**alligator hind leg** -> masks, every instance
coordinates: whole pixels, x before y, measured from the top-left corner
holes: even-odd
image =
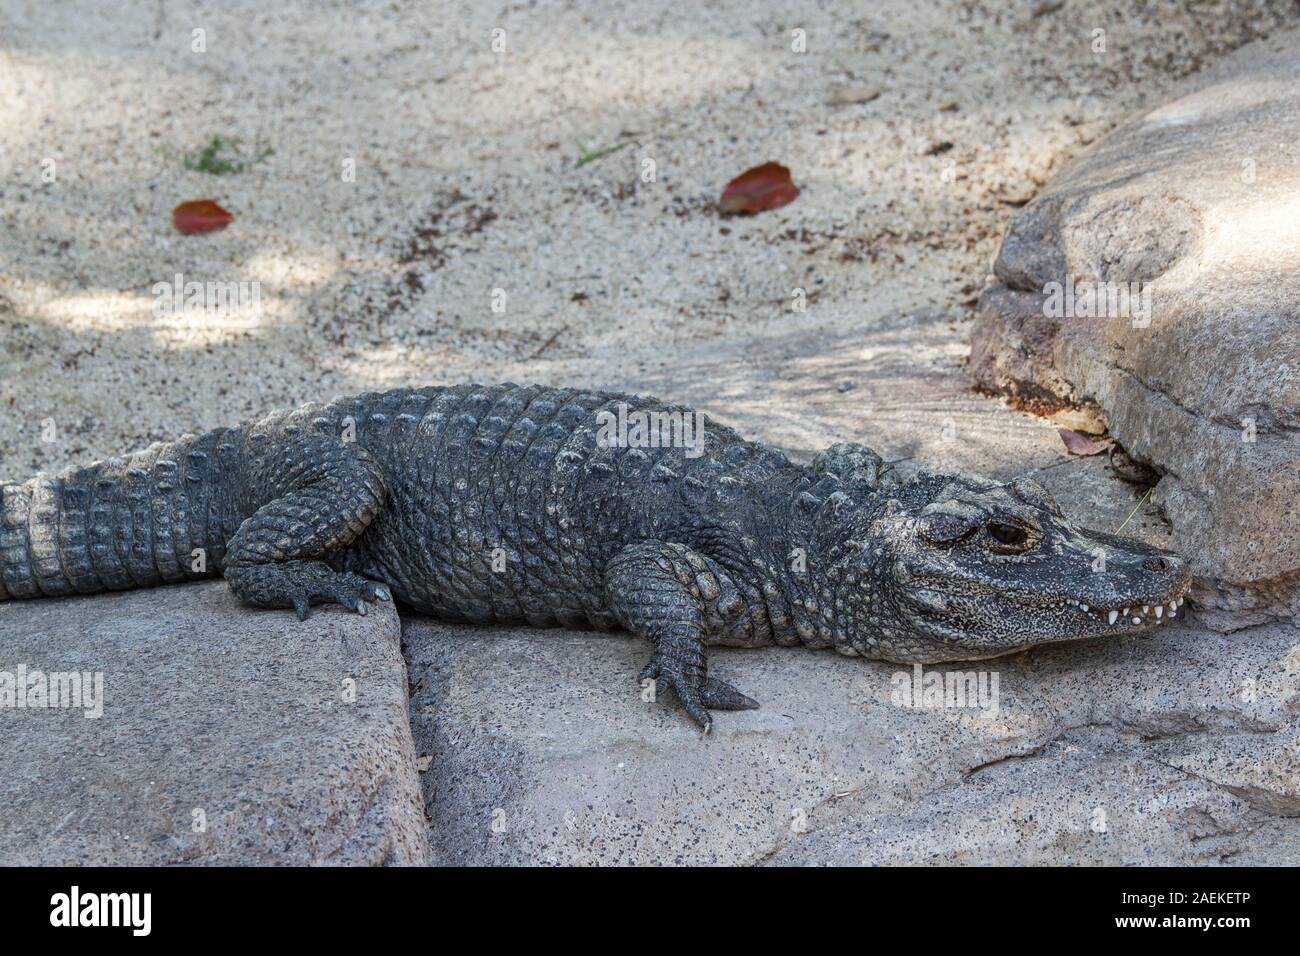
[[[276,441],[264,442],[245,470],[243,495],[253,503],[262,502],[231,538],[225,558],[224,575],[234,592],[248,605],[270,608],[293,608],[302,620],[312,604],[337,603],[365,615],[368,601],[392,599],[385,586],[334,567],[343,551],[371,522],[383,506],[386,491],[379,470],[360,447],[321,434],[279,436]]]
[[[646,540],[626,547],[608,563],[605,581],[606,597],[611,608],[624,627],[653,641],[652,658],[639,677],[673,689],[691,719],[708,734],[712,721],[708,710],[736,710],[757,708],[759,704],[718,678],[709,675],[704,639],[708,632],[723,628],[743,611],[744,603],[725,571],[708,558],[680,544]]]

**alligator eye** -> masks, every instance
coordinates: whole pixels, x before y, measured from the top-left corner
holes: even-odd
[[[1005,546],[1015,548],[1023,547],[1028,539],[1028,532],[1023,528],[1019,526],[996,521],[990,521],[987,526],[990,536],[998,543]]]
[[[943,546],[955,544],[969,537],[979,526],[979,515],[972,516],[948,511],[938,511],[923,514],[918,524],[918,529],[922,538],[931,544]]]

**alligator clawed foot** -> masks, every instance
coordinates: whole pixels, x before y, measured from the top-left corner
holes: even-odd
[[[758,702],[740,692],[730,684],[710,676],[701,691],[701,698],[707,708],[719,710],[741,710],[756,709],[760,706]]]
[[[656,691],[666,686],[671,687],[692,721],[707,735],[711,732],[712,720],[709,710],[742,710],[759,708],[758,702],[740,692],[725,681],[680,668],[665,667],[660,660],[654,658],[640,673],[641,682],[655,681]]]
[[[365,617],[370,604],[378,600],[392,601],[391,593],[386,586],[350,572],[335,571],[321,561],[289,561],[280,563],[244,565],[225,568],[225,575],[237,595],[249,605],[266,608],[292,608],[299,620],[307,620],[313,605],[335,603]]]

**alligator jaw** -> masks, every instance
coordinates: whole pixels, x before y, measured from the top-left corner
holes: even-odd
[[[1134,627],[1151,627],[1176,618],[1185,601],[1185,592],[1163,603],[1149,604],[1137,604],[1108,608],[1094,608],[1080,601],[1069,600],[1068,604],[1074,608],[1078,614],[1086,615],[1099,625],[1114,629],[1116,633],[1126,633]]]

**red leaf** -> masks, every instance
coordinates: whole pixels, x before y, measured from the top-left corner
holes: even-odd
[[[1095,439],[1083,433],[1069,429],[1058,428],[1058,432],[1070,454],[1080,456],[1089,456],[1098,454],[1106,448],[1110,443],[1108,438]]]
[[[174,227],[180,232],[186,234],[196,233],[224,227],[233,221],[233,215],[212,200],[204,199],[184,202],[175,207],[172,215]]]
[[[769,162],[748,170],[728,183],[723,189],[719,202],[723,214],[750,214],[766,210],[779,208],[793,201],[801,191],[793,184],[789,169],[779,163]]]

